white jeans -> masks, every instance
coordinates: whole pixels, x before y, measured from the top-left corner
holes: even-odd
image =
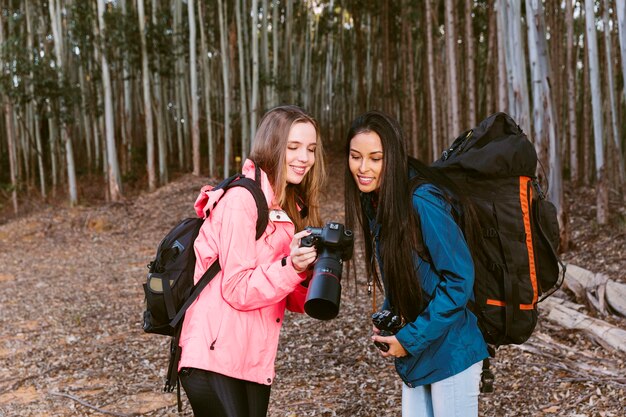
[[[410,388],[403,383],[402,396],[402,417],[478,417],[478,404],[479,386],[482,367],[482,360],[462,372],[432,384]]]

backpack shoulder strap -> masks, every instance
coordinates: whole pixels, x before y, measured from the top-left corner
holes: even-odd
[[[252,195],[255,201],[257,207],[258,215],[256,226],[256,232],[255,239],[259,239],[267,227],[269,218],[269,210],[265,196],[261,188],[259,179],[253,180],[241,175],[239,175],[231,181],[229,183],[222,187],[225,192],[229,189],[238,186],[247,189]]]

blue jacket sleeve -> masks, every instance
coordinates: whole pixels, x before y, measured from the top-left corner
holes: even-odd
[[[417,260],[416,271],[419,265],[420,276],[418,277],[425,292],[430,295],[430,300],[426,307],[414,322],[409,323],[398,332],[397,339],[411,355],[416,356],[447,333],[449,329],[463,319],[467,303],[473,296],[474,268],[470,253],[462,233],[451,214],[451,207],[443,198],[437,188],[429,184],[417,188],[413,196],[413,204],[419,215],[421,223],[423,238],[433,264],[418,265],[426,261]]]

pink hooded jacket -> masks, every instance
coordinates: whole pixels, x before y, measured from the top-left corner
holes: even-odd
[[[211,371],[235,378],[268,385],[272,383],[275,375],[274,365],[285,308],[302,313],[307,289],[301,285],[307,274],[298,274],[287,257],[290,253],[289,246],[294,234],[294,224],[274,201],[274,194],[266,174],[261,171],[261,186],[270,208],[270,221],[263,235],[255,241],[257,210],[253,196],[244,188],[236,187],[225,193],[220,190],[214,193],[209,185],[203,188],[195,204],[196,213],[203,218],[207,208],[211,208],[209,217],[202,227],[194,246],[197,259],[194,278],[196,283],[217,256],[222,269],[186,312],[180,340],[182,351],[179,368],[190,367]],[[254,178],[254,164],[247,159],[241,172],[249,178]],[[216,200],[220,203],[212,208]]]

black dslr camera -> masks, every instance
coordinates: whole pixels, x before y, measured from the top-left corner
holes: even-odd
[[[324,320],[334,319],[338,315],[341,292],[341,278],[343,262],[349,260],[353,253],[353,235],[352,231],[345,229],[344,225],[336,222],[328,222],[323,228],[307,227],[311,234],[301,239],[301,246],[308,247],[315,246],[318,256],[314,264],[312,277],[309,287],[304,307],[306,313],[313,318]]]
[[[396,334],[404,325],[401,316],[395,315],[390,310],[383,310],[372,314],[372,321],[374,326],[380,330],[379,336],[388,336]],[[387,343],[379,342],[374,342],[377,348],[385,352],[389,351],[389,346]]]

